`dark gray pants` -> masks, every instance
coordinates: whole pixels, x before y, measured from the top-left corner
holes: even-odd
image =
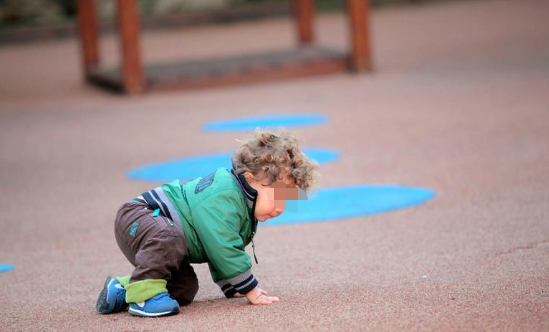
[[[153,212],[146,203],[129,202],[124,204],[119,210],[115,222],[115,234],[116,240],[121,250],[129,261],[135,268],[130,279],[130,283],[148,279],[163,279],[167,281],[167,288],[172,298],[178,301],[179,305],[186,305],[192,302],[198,290],[198,281],[193,268],[189,263],[187,243],[181,225],[175,223],[166,217],[161,215],[153,217]]]

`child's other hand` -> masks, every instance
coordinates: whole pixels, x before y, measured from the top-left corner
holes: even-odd
[[[266,305],[274,303],[279,301],[278,297],[274,297],[266,296],[267,292],[263,290],[258,287],[255,287],[254,289],[249,292],[245,295],[248,300],[251,304],[258,305]]]

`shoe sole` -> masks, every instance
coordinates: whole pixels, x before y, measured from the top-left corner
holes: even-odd
[[[99,296],[96,305],[96,310],[102,314],[107,314],[112,312],[112,308],[110,311],[109,309],[109,305],[107,301],[108,293],[108,286],[110,282],[113,278],[109,276],[106,280],[103,288]]]
[[[130,306],[129,310],[128,311],[130,315],[141,317],[156,317],[172,315],[178,314],[180,311],[179,307],[176,307],[170,311],[163,312],[159,313],[150,313],[136,309],[135,309]]]

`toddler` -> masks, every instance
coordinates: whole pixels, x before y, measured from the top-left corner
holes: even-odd
[[[127,310],[132,315],[146,317],[157,317],[179,313],[179,306],[191,304],[198,290],[198,280],[191,264],[198,263],[207,263],[213,280],[221,289],[226,297],[246,297],[251,304],[271,304],[280,300],[258,287],[258,282],[251,270],[251,260],[244,248],[251,242],[252,246],[258,223],[281,215],[286,208],[286,201],[304,199],[316,178],[318,166],[301,151],[295,138],[285,132],[277,133],[258,130],[253,136],[241,143],[232,156],[232,169],[219,168],[209,175],[186,182],[176,180],[146,192],[121,206],[114,223],[116,241],[124,255],[135,268],[132,275],[114,278],[108,277],[97,301],[96,308],[102,315]]]

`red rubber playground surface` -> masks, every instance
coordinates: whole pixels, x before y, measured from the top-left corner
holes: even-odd
[[[0,265],[13,264],[16,269],[0,273],[0,330],[159,331],[242,330],[400,331],[423,330],[448,331],[549,331],[549,33],[547,0],[495,1],[459,1],[385,7],[374,11],[372,25],[375,72],[361,76],[342,74],[245,86],[181,92],[157,93],[128,99],[83,85],[81,79],[78,48],[75,40],[0,47],[0,240]],[[195,155],[231,151],[243,133],[205,133],[199,127],[208,121],[276,113],[317,113],[329,116],[329,123],[296,129],[305,146],[337,150],[342,158],[322,167],[321,188],[362,184],[390,184],[433,189],[438,195],[426,204],[382,214],[321,223],[261,227],[255,241],[260,264],[253,268],[261,286],[282,300],[271,306],[251,306],[241,299],[226,299],[209,277],[206,266],[196,266],[201,286],[195,302],[174,317],[141,320],[124,313],[102,316],[95,312],[95,302],[106,276],[129,274],[131,269],[115,243],[112,221],[119,205],[157,184],[127,179],[126,172],[142,165]],[[287,18],[144,34],[143,44],[147,62],[176,59],[182,56],[225,55],[293,45],[292,22]],[[329,14],[318,17],[319,40],[323,44],[344,48],[346,44],[346,21],[341,14]],[[102,44],[106,62],[116,63],[116,39],[107,36]]]

